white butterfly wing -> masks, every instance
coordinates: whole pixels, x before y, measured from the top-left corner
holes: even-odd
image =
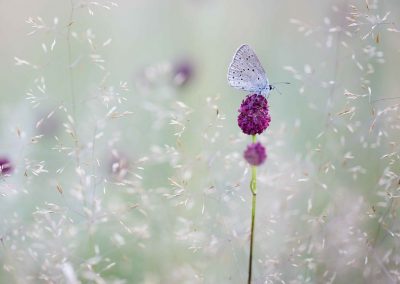
[[[229,85],[237,89],[245,90],[245,91],[258,93],[263,92],[269,87],[269,83],[266,77],[265,72],[258,58],[253,50],[247,45],[242,45],[236,52],[230,65],[228,71],[228,79]]]

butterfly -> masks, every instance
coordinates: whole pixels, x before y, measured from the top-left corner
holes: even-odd
[[[227,76],[229,85],[234,88],[243,90],[248,92],[260,94],[267,96],[271,90],[275,89],[274,85],[270,85],[264,69],[263,68],[257,56],[253,50],[250,46],[245,44],[240,46],[236,52],[230,65],[228,69],[228,76]]]

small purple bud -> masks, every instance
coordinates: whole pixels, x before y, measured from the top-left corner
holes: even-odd
[[[249,135],[253,135],[260,134],[269,126],[271,119],[269,112],[268,101],[264,96],[256,94],[252,94],[254,95],[249,95],[243,100],[239,110],[238,123],[239,126],[245,134]]]
[[[262,164],[266,159],[267,155],[266,156],[266,151],[264,147],[261,143],[257,142],[258,143],[253,143],[249,145],[248,146],[244,153],[244,157],[247,162],[251,165],[254,166],[258,166]]]
[[[192,78],[194,73],[194,67],[192,63],[188,61],[182,61],[182,62],[175,64],[174,68],[173,69],[173,81],[176,86],[183,86],[187,84]]]
[[[0,175],[8,175],[12,173],[13,169],[13,167],[10,160],[7,158],[3,156],[1,156],[0,159]]]

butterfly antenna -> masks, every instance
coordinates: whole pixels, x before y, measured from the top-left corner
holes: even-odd
[[[270,85],[271,90],[275,90],[281,95],[282,95],[282,91],[281,93],[280,90],[275,86],[278,85],[284,84],[288,85],[292,83],[288,82],[274,82],[274,83]]]
[[[273,85],[280,84],[284,84],[288,85],[292,83],[289,82],[274,82]]]

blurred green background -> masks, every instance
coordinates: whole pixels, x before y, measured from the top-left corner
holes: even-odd
[[[397,0],[341,1],[211,1],[207,0],[165,1],[158,0],[142,1],[4,1],[0,1],[0,163],[7,163],[13,169],[2,172],[0,184],[0,283],[246,283],[250,212],[249,169],[241,155],[250,140],[237,126],[237,110],[247,94],[230,88],[225,77],[234,52],[242,44],[247,43],[256,51],[271,83],[286,81],[291,85],[277,85],[279,91],[269,95],[271,127],[258,138],[267,148],[268,160],[258,171],[259,186],[255,242],[254,283],[400,283],[399,258],[399,150],[398,69],[400,65],[399,28],[400,7]]]

